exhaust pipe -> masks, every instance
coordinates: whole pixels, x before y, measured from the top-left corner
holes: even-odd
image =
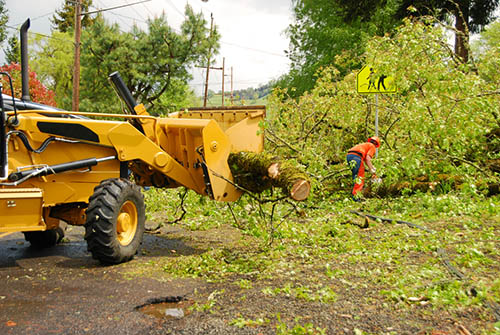
[[[115,71],[108,77],[116,91],[118,95],[122,100],[126,104],[127,108],[132,115],[136,115],[136,112],[134,108],[138,104],[132,94],[123,81],[118,71]]]
[[[28,18],[21,27],[20,32],[21,56],[21,64],[22,86],[22,95],[21,100],[30,102],[29,85],[28,60],[28,30],[30,26],[30,21]]]

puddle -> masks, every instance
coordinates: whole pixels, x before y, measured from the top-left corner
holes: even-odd
[[[168,297],[164,298],[158,299],[153,299],[145,304],[141,306],[136,307],[136,309],[144,314],[163,319],[180,319],[190,314],[189,307],[194,304],[195,301],[185,300],[181,297]]]

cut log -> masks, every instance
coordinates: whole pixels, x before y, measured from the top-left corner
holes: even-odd
[[[241,152],[230,154],[228,162],[236,184],[252,192],[259,193],[272,187],[279,187],[291,198],[298,201],[306,200],[310,192],[311,183],[307,175],[300,166],[292,161],[283,161],[273,155],[266,153]]]

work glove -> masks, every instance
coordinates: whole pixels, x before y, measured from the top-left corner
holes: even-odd
[[[373,175],[372,173],[372,177],[371,179],[372,183],[376,184],[380,184],[382,183],[382,179],[379,177],[377,177],[375,173]]]

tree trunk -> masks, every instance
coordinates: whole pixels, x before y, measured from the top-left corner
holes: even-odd
[[[460,57],[463,62],[466,63],[468,62],[469,52],[469,44],[468,46],[469,35],[467,26],[469,17],[468,8],[464,8],[462,5],[459,11],[458,8],[455,13],[455,20],[456,18],[455,27],[456,30],[455,35],[455,54]]]
[[[236,184],[252,192],[259,193],[272,187],[279,187],[291,198],[298,201],[305,200],[308,196],[310,192],[311,184],[309,179],[305,172],[295,163],[291,161],[281,161],[278,157],[265,153],[241,152],[230,154],[228,162]]]

